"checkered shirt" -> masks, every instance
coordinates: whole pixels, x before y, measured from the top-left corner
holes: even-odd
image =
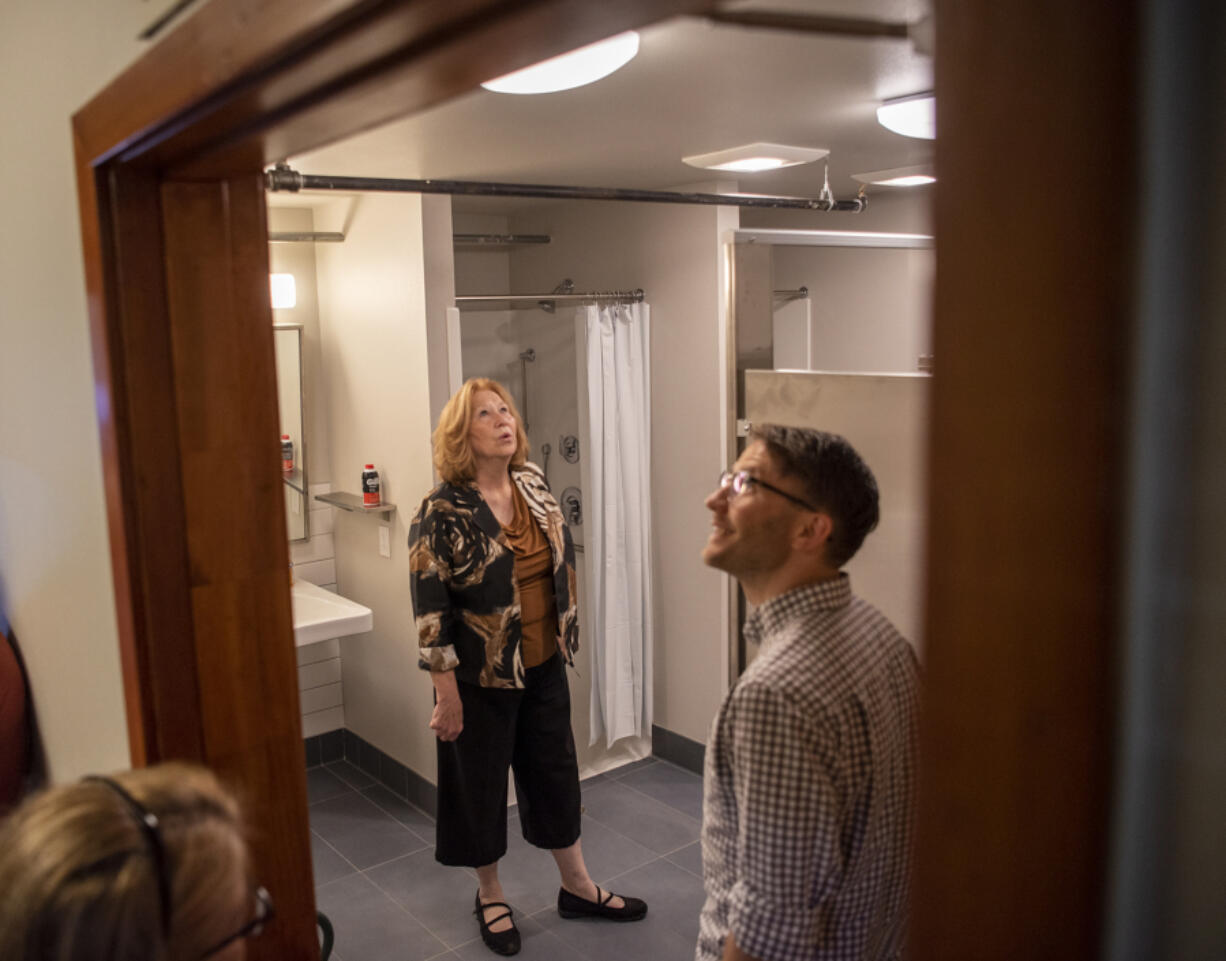
[[[697,961],[720,958],[729,931],[741,949],[764,961],[881,961],[902,957],[909,882],[917,750],[919,679],[916,659],[908,643],[874,607],[853,596],[846,574],[791,590],[756,609],[745,624],[745,636],[761,643],[761,652],[726,698],[714,722],[706,751],[702,843],[706,897],[700,920]]]

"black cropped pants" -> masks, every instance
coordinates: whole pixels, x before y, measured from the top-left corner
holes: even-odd
[[[580,794],[577,759],[570,720],[570,700],[563,658],[556,652],[547,662],[526,670],[524,690],[493,689],[457,682],[463,709],[463,730],[455,742],[438,742],[438,813],[436,825],[436,859],[445,865],[479,867],[499,861],[507,850],[508,769],[513,770],[522,834],[531,845],[547,849],[568,848],[580,837]]]

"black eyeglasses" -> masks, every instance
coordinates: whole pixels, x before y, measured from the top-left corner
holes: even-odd
[[[169,938],[171,915],[171,897],[166,850],[159,830],[160,822],[157,816],[142,805],[122,786],[110,778],[98,775],[85,777],[85,781],[93,781],[103,784],[122,800],[140,826],[147,843],[153,863],[159,898],[161,929],[164,938]]]
[[[254,890],[254,917],[233,933],[217,943],[201,955],[201,961],[218,953],[236,941],[260,935],[264,928],[275,916],[274,906],[270,895],[266,888],[259,886]]]
[[[83,780],[102,783],[122,800],[140,826],[149,848],[154,867],[158,891],[162,934],[165,939],[169,939],[171,918],[171,893],[167,854],[160,830],[160,822],[158,816],[146,808],[115,780],[104,776],[92,775]],[[262,885],[254,890],[254,916],[239,929],[215,944],[200,956],[201,961],[216,954],[237,940],[259,935],[276,914],[270,894]]]
[[[723,471],[719,478],[719,485],[721,489],[728,490],[730,499],[740,495],[750,485],[756,485],[774,493],[807,510],[814,511],[819,510],[807,502],[765,481],[755,477],[747,471],[743,470],[737,472]]]

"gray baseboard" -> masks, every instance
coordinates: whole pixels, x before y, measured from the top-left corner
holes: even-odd
[[[306,767],[312,767],[344,759],[354,765],[398,796],[435,817],[438,803],[436,786],[412,770],[384,753],[348,729],[340,729],[304,739]],[[652,730],[652,752],[654,756],[701,775],[705,756],[705,745],[684,736],[653,725]]]
[[[343,728],[318,735],[304,738],[306,765],[309,768],[339,760],[344,759]]]
[[[653,755],[699,775],[703,773],[705,754],[705,746],[701,743],[653,724],[652,729],[652,751]]]
[[[354,765],[399,797],[425,811],[433,817],[437,815],[437,787],[418,774],[384,753],[347,728],[303,739],[307,768],[344,759]]]

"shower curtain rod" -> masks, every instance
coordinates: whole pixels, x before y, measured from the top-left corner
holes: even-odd
[[[619,188],[585,187],[465,181],[331,176],[303,174],[279,162],[273,169],[265,171],[265,187],[270,192],[309,190],[333,190],[446,194],[572,200],[602,200],[810,210],[821,211],[859,212],[867,208],[867,197],[861,196],[851,200],[817,199],[753,195],[694,193]]]
[[[455,296],[456,306],[495,302],[532,301],[538,303],[542,302],[610,300],[635,303],[642,302],[645,296],[643,289],[639,288],[632,291],[587,292],[564,294],[550,293],[511,295],[477,295]]]

